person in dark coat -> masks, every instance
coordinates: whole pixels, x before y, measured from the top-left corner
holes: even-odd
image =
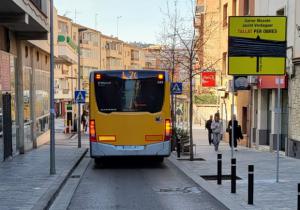
[[[211,124],[213,120],[213,116],[211,115],[209,120],[206,121],[205,127],[208,131],[208,137],[209,145],[213,144],[212,143],[212,133]]]
[[[86,131],[87,121],[86,117],[87,117],[86,111],[84,110],[81,117],[81,122],[83,129],[84,133]]]
[[[233,145],[235,150],[237,151],[237,139],[240,138],[239,132],[239,128],[238,121],[236,119],[236,115],[233,115],[233,124],[231,119],[230,122],[229,120],[228,126],[226,130],[229,134],[229,146],[232,147],[232,126],[234,126]]]

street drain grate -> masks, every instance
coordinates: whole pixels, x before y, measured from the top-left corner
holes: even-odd
[[[69,178],[75,178],[73,179],[77,178],[80,178],[80,175],[73,175]]]
[[[190,161],[190,158],[179,158],[176,160],[181,161]],[[194,158],[193,161],[207,161],[205,159],[201,158]]]
[[[200,188],[196,187],[186,187],[182,188],[169,188],[159,189],[155,189],[156,192],[163,193],[181,193],[185,194],[196,193],[196,194],[201,193],[201,192]]]
[[[202,178],[208,181],[213,181],[218,179],[218,176],[216,175],[205,175],[201,176]],[[231,180],[231,175],[222,175],[222,180]],[[236,175],[236,180],[242,180],[242,178],[241,178],[237,176]]]

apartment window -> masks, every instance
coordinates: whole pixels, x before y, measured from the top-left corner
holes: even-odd
[[[76,42],[77,42],[77,33],[75,32],[73,32],[73,41]]]
[[[28,49],[28,48],[29,47],[25,46],[25,57],[28,58],[28,52],[29,54]]]
[[[48,64],[48,57],[49,56],[45,55],[45,63]]]
[[[237,1],[235,0],[233,0],[232,5],[232,16],[236,16],[236,15]]]
[[[250,15],[250,0],[244,0],[244,15],[246,16]]]
[[[37,62],[39,62],[39,52],[37,50],[36,55]]]
[[[58,22],[59,33],[66,34],[68,34],[68,26],[65,22],[59,21]]]
[[[227,26],[228,22],[228,4],[227,3],[223,5],[223,26]]]
[[[277,17],[278,16],[284,16],[285,14],[284,8],[281,9],[276,12]]]
[[[222,59],[222,72],[225,73],[226,73],[227,67],[227,52],[223,52]]]

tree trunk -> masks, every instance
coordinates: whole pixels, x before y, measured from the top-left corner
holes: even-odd
[[[190,139],[190,161],[192,161],[194,160],[193,145],[193,78],[192,74],[193,70],[192,62],[190,62],[189,76],[190,88],[190,99],[189,114],[190,116],[189,121],[190,133],[189,131]]]

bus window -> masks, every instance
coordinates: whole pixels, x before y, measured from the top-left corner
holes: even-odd
[[[158,80],[158,74],[141,75],[137,76],[133,79],[129,79],[120,73],[108,73],[101,76],[101,80],[95,81],[95,89],[97,105],[100,112],[108,113],[115,112],[145,112],[156,113],[161,111],[163,105],[164,99],[164,95],[165,81]]]

